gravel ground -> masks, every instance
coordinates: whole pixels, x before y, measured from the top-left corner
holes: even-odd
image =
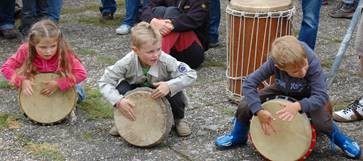
[[[190,95],[191,106],[186,111],[186,117],[190,123],[193,131],[191,136],[184,138],[177,137],[173,131],[163,144],[150,149],[142,149],[131,146],[118,137],[108,136],[108,131],[112,124],[112,119],[88,120],[85,115],[85,111],[78,109],[76,111],[78,118],[76,122],[66,122],[52,126],[40,126],[31,122],[20,113],[16,96],[16,89],[0,88],[0,113],[10,114],[15,118],[20,128],[0,128],[0,160],[118,160],[131,160],[135,161],[146,160],[150,161],[157,160],[205,160],[209,161],[224,160],[264,160],[255,150],[250,142],[245,146],[225,151],[217,151],[213,143],[214,139],[221,134],[229,131],[231,118],[237,106],[229,101],[229,94],[226,89],[227,80],[225,74],[226,67],[225,28],[225,16],[223,12],[220,32],[222,45],[217,48],[211,49],[206,53],[206,62],[198,71],[198,81],[186,91]],[[116,25],[96,25],[74,21],[75,19],[90,20],[96,20],[100,16],[96,8],[84,6],[96,6],[99,2],[95,0],[82,0],[76,1],[64,0],[64,8],[68,11],[62,14],[60,25],[66,37],[72,45],[87,68],[90,76],[85,83],[91,86],[96,86],[96,82],[103,73],[105,67],[119,59],[129,51],[129,35],[120,36],[115,34]],[[361,79],[358,75],[358,60],[350,45],[335,82],[329,89],[329,94],[338,109],[360,96],[363,90]],[[333,6],[332,2],[327,6],[322,7],[321,21],[316,51],[325,65],[325,69],[328,73],[330,68],[350,21],[346,19],[333,19],[328,16],[328,12]],[[337,161],[348,160],[340,150],[330,151],[329,142],[325,136],[319,135],[317,144],[308,160],[316,160]],[[15,52],[22,40],[6,40],[0,37],[0,65]],[[341,128],[362,145],[363,143],[362,122],[338,124]],[[294,32],[299,30],[301,17],[300,2],[294,2],[297,10],[294,20]],[[41,145],[45,147],[42,153],[37,153],[32,150],[33,145]],[[227,1],[222,1],[222,12],[226,7]],[[122,17],[121,13],[118,9],[117,20]],[[94,55],[79,54],[92,51]]]

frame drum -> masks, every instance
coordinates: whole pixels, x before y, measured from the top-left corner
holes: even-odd
[[[76,103],[76,93],[74,88],[70,88],[70,89],[64,92],[59,90],[49,96],[45,96],[39,93],[43,87],[42,81],[48,81],[53,80],[59,78],[59,74],[49,73],[39,73],[35,75],[33,81],[34,85],[32,86],[33,90],[33,94],[30,96],[25,96],[20,89],[19,98],[20,108],[29,119],[38,123],[45,124],[50,124],[58,122],[62,120],[68,116],[74,108]]]
[[[133,109],[136,119],[134,122],[123,116],[123,115],[116,107],[114,111],[114,116],[116,127],[121,137],[129,143],[136,146],[141,147],[148,147],[156,145],[162,142],[168,135],[170,133],[173,122],[173,117],[170,105],[167,99],[163,97],[158,99],[151,98],[152,89],[145,87],[141,87],[128,92],[125,95],[125,97],[136,105]]]

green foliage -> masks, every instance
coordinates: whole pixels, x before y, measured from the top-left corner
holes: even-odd
[[[7,88],[8,89],[12,87],[9,83],[5,80],[0,79],[0,88],[4,89]]]
[[[34,143],[30,141],[24,145],[24,148],[31,154],[38,159],[43,160],[62,161],[66,160],[65,159],[65,157],[60,153],[57,145],[53,145],[48,143],[42,143],[40,144]]]
[[[86,112],[87,119],[91,120],[108,119],[112,118],[113,116],[113,109],[111,104],[105,101],[102,97],[102,95],[98,89],[95,89],[91,87],[88,86],[84,89],[86,89],[86,98],[84,101],[80,103],[79,108],[84,111]]]
[[[0,113],[0,129],[8,127],[7,126],[7,121],[9,117],[9,115],[5,113]]]

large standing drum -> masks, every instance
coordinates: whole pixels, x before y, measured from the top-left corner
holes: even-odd
[[[227,68],[226,75],[228,79],[228,91],[238,98],[243,95],[241,88],[244,77],[253,72],[265,62],[272,43],[275,39],[282,36],[291,34],[292,22],[292,17],[295,9],[292,5],[292,0],[231,0],[226,9],[227,21],[226,29],[227,35],[226,39],[227,45]],[[271,78],[266,82],[272,82]]]
[[[136,119],[135,121],[132,121],[123,116],[121,112],[115,107],[114,116],[116,127],[121,137],[129,143],[136,146],[141,147],[148,147],[156,145],[162,142],[168,135],[170,133],[173,122],[173,117],[170,105],[167,99],[163,97],[158,99],[154,99],[151,97],[152,89],[144,87],[142,88],[137,88],[133,90],[126,93],[125,97],[136,105],[133,109]]]
[[[35,75],[33,79],[33,94],[30,96],[25,96],[20,90],[19,94],[19,98],[20,108],[29,119],[38,123],[43,124],[51,124],[56,123],[61,121],[69,115],[74,108],[76,103],[76,93],[74,88],[70,88],[70,89],[64,92],[58,91],[49,96],[45,96],[39,93],[44,87],[43,82],[57,79],[59,76],[58,74],[50,73],[40,73]]]
[[[316,133],[315,129],[311,126],[310,121],[305,114],[297,114],[292,121],[284,121],[278,118],[278,117],[275,113],[282,108],[281,104],[294,101],[288,97],[276,97],[278,98],[267,101],[262,104],[262,108],[270,112],[276,120],[274,120],[272,124],[277,132],[273,134],[268,136],[263,133],[260,123],[257,117],[254,116],[251,121],[250,130],[250,136],[253,144],[259,153],[266,158],[270,160],[277,161],[285,161],[302,160],[307,158],[310,154],[316,142]]]

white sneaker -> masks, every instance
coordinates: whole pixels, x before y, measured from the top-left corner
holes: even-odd
[[[122,34],[120,35],[128,34],[130,32],[131,26],[124,24],[123,24],[117,28],[116,31],[117,34]]]
[[[333,115],[333,119],[338,122],[350,122],[354,121],[363,120],[363,98],[359,99],[361,100],[356,100],[352,103],[348,105],[345,109],[338,111],[334,112]]]

